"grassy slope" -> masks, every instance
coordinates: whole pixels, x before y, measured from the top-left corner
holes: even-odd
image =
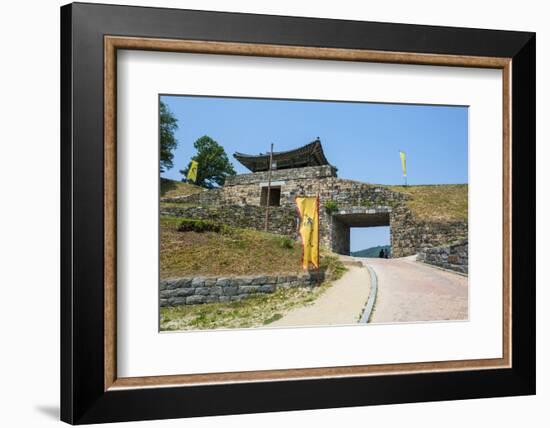
[[[299,244],[295,244],[292,248],[287,248],[284,243],[289,241],[277,235],[252,230],[229,228],[229,233],[222,234],[213,232],[198,233],[194,232],[178,232],[176,229],[180,219],[164,216],[160,220],[161,239],[160,258],[161,278],[195,275],[215,276],[222,275],[243,275],[263,273],[267,274],[280,273],[295,273],[300,271],[301,249]]]
[[[313,304],[331,285],[333,281],[341,277],[347,269],[338,258],[332,255],[324,255],[321,260],[322,266],[326,268],[328,280],[324,282],[318,287],[301,287],[286,289],[277,289],[273,294],[259,294],[241,301],[170,307],[160,307],[160,327],[162,331],[227,328],[244,328],[265,326],[281,318],[292,309]]]
[[[390,189],[407,195],[411,197],[406,203],[415,217],[421,220],[436,221],[450,221],[467,220],[468,216],[468,184],[458,184],[456,185],[435,185],[413,186],[385,186]]]
[[[180,219],[169,217],[161,217],[161,254],[160,258],[161,278],[190,275],[230,275],[292,273],[301,272],[301,247],[297,243],[288,249],[288,241],[276,235],[250,230],[229,228],[227,233],[203,232],[178,232],[176,228]],[[295,307],[311,304],[331,285],[331,281],[340,277],[346,269],[339,259],[333,254],[323,252],[321,256],[321,268],[326,269],[328,281],[323,282],[320,287],[301,287],[289,289],[279,289],[272,294],[261,294],[242,301],[171,307],[160,308],[161,331],[176,330],[256,327],[270,324]]]
[[[171,198],[181,196],[185,196],[202,191],[203,188],[192,184],[161,178],[161,182],[160,187],[161,197],[167,197]]]

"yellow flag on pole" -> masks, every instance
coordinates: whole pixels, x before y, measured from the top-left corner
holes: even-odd
[[[405,177],[407,176],[406,169],[406,156],[405,152],[401,151],[400,150],[400,155],[402,167],[403,175]]]
[[[302,266],[304,270],[307,270],[310,263],[317,268],[319,268],[319,204],[318,197],[296,197],[296,203],[300,219],[300,226],[299,231],[302,242]]]
[[[194,160],[192,160],[188,171],[187,177],[187,181],[189,181],[196,182],[197,178],[198,164],[198,162]]]

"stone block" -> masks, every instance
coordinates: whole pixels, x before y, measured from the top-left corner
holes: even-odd
[[[230,282],[230,285],[233,286],[239,286],[244,285],[244,281],[239,277],[235,278],[232,278]]]
[[[175,283],[174,288],[186,288],[191,287],[192,279],[193,278],[178,278]]]
[[[447,259],[448,263],[453,264],[457,264],[459,263],[459,259],[457,255],[449,255]]]
[[[174,278],[172,279],[168,279],[162,280],[160,281],[161,287],[161,289],[173,289],[178,287],[177,283],[178,281],[179,280]]]
[[[210,294],[210,295],[214,295],[218,296],[223,294],[223,288],[219,286],[214,286],[209,288]]]
[[[255,285],[259,285],[264,284],[266,283],[267,277],[265,276],[257,276],[259,277],[255,277],[252,281],[251,284]]]
[[[206,301],[206,296],[202,295],[194,295],[186,298],[185,302],[187,303],[185,304],[198,304],[205,303]]]
[[[239,286],[239,294],[246,294],[255,293],[259,290],[260,286],[256,285],[241,285],[243,286]]]
[[[179,297],[186,297],[195,294],[195,289],[191,288],[182,288],[176,290],[175,289],[176,293],[175,295]]]
[[[205,280],[205,278],[203,277],[194,277],[191,282],[191,286],[195,288],[204,286]]]
[[[166,298],[175,297],[177,294],[179,290],[175,289],[168,289],[166,290],[161,290],[160,293],[161,298]]]
[[[258,291],[264,293],[270,293],[274,292],[276,288],[274,284],[266,284],[260,286]]]
[[[209,295],[210,293],[210,287],[197,287],[195,290],[195,295]]]
[[[185,305],[187,302],[185,297],[175,297],[169,299],[169,304],[173,306],[181,305]]]
[[[221,277],[223,278],[218,278],[216,282],[216,286],[224,287],[232,285],[231,284],[231,278]]]
[[[239,287],[233,286],[228,286],[223,288],[223,295],[229,296],[233,296],[237,294],[239,289]]]

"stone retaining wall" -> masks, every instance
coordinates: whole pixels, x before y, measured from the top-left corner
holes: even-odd
[[[253,295],[273,293],[277,288],[306,287],[315,286],[324,280],[325,276],[324,271],[313,272],[296,275],[281,275],[269,276],[265,275],[224,277],[185,277],[160,280],[160,307],[218,302],[240,301]]]
[[[392,257],[403,257],[413,255],[419,253],[423,248],[436,247],[468,238],[468,221],[435,222],[437,221],[420,221],[414,218],[414,217],[408,208],[402,205],[397,205],[390,214]]]
[[[234,227],[254,229],[263,231],[265,226],[265,207],[261,207],[249,205],[213,205],[209,206],[173,207],[175,206],[165,207],[161,206],[160,214],[183,218],[188,218],[217,221]],[[295,237],[296,235],[296,215],[294,209],[287,207],[270,207],[269,214],[268,232]]]
[[[464,240],[452,244],[438,247],[426,248],[419,252],[417,260],[430,264],[463,273],[468,273],[468,240]]]

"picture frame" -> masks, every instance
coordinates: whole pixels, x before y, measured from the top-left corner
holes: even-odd
[[[212,12],[75,3],[61,7],[61,420],[76,424],[308,409],[535,394],[535,259],[528,256],[535,243],[535,43],[534,33]],[[311,368],[128,378],[118,378],[116,368],[117,328],[116,155],[117,114],[116,109],[116,51],[134,50],[423,65],[436,65],[501,69],[503,74],[503,291],[503,358],[377,365]]]

